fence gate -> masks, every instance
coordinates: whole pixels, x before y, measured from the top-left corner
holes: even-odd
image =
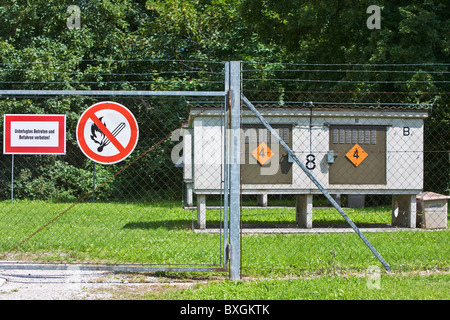
[[[230,83],[236,87],[229,63],[209,64],[207,73],[214,77],[210,83],[219,90],[203,91],[173,91],[35,90],[0,90],[1,111],[6,115],[27,114],[56,114],[65,116],[66,136],[64,154],[3,154],[1,158],[0,247],[0,269],[63,269],[75,264],[81,269],[128,271],[228,271],[230,250],[229,241],[229,145],[225,127],[229,120],[229,103],[236,103],[230,92]],[[79,146],[79,138],[75,133],[80,117],[88,107],[106,100],[126,107],[135,118],[138,125],[138,141],[132,153],[122,162],[107,164],[89,159]],[[97,121],[87,121],[77,134],[85,134],[85,142],[97,155],[104,151],[120,153],[120,136],[126,136],[127,121],[113,122],[106,111],[86,116]],[[189,111],[195,109],[200,114],[207,112],[212,104],[219,115],[214,122],[218,129],[210,138],[214,140],[213,150],[204,149],[205,156],[215,154],[214,172],[196,171],[196,183],[188,176],[196,166],[205,164],[200,160],[190,161],[193,140],[189,134],[197,117]],[[192,191],[197,192],[199,180],[217,183],[216,192],[207,194],[208,206],[206,211],[201,197],[193,197]],[[13,131],[19,139],[34,139],[47,131]],[[217,232],[203,232],[199,217],[206,213],[209,228],[213,227]],[[22,123],[16,123],[7,130],[21,130]]]

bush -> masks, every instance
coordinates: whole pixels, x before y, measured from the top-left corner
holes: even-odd
[[[21,170],[14,182],[14,198],[21,199],[41,200],[44,199],[55,202],[72,202],[77,200],[92,191],[93,183],[93,171],[88,169],[78,168],[60,160],[56,160],[53,165],[49,166],[48,164],[38,167],[35,171],[27,168]],[[96,199],[103,200],[107,200],[110,195],[112,179],[111,179],[95,192]],[[103,168],[96,169],[96,186],[100,185],[110,177],[109,173]]]

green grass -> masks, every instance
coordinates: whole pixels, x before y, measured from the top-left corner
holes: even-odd
[[[233,282],[229,280],[199,285],[193,288],[178,290],[171,290],[157,294],[153,293],[144,295],[144,299],[196,300],[448,300],[450,296],[450,274],[434,274],[422,276],[414,275],[391,275],[381,274],[379,286],[368,286],[368,277],[355,275],[345,276],[328,276],[282,280],[258,279],[254,280]]]
[[[7,252],[19,244],[14,254],[32,259],[51,261],[128,263],[215,264],[220,263],[220,235],[206,235],[198,234],[191,230],[192,222],[192,212],[185,210],[173,203],[80,203],[64,213],[71,204],[53,204],[36,201],[22,201],[14,204],[0,203],[0,227],[2,231],[0,239],[0,252]],[[47,224],[49,225],[20,246],[20,243],[25,240],[37,230]],[[52,222],[57,215],[62,215]]]
[[[43,262],[94,262],[169,265],[184,265],[219,266],[222,262],[221,235],[196,233],[191,229],[197,212],[182,209],[179,203],[173,202],[151,203],[81,203],[71,208],[71,204],[36,201],[18,201],[13,204],[6,201],[0,203],[0,260],[25,259]],[[244,274],[251,275],[325,273],[329,270],[357,269],[364,270],[371,265],[380,264],[355,233],[328,233],[324,234],[264,234],[242,235],[242,265]],[[450,244],[449,230],[437,231],[405,231],[365,233],[367,237],[393,269],[413,270],[432,268],[448,268],[450,264],[449,254]],[[291,209],[270,208],[266,209],[243,209],[243,223],[264,225],[273,224],[280,226],[293,224],[296,218]],[[390,223],[390,208],[345,209],[347,213],[356,224],[377,223]],[[316,208],[313,217],[315,225],[331,226],[343,223],[342,217],[330,209]],[[207,210],[207,225],[218,225],[220,221],[220,212],[216,210]],[[1,257],[16,247],[11,254]]]
[[[251,209],[243,208],[242,212],[243,218],[243,223],[254,223],[265,224],[278,223],[293,224],[295,221],[295,208],[291,208],[268,207],[266,208],[253,208]],[[359,224],[375,223],[380,224],[387,224],[391,223],[391,213],[390,208],[382,207],[371,207],[369,208],[344,208],[345,213],[351,218],[354,223]],[[324,207],[317,207],[313,209],[313,225],[316,226],[343,225],[347,224],[342,217],[334,208]]]

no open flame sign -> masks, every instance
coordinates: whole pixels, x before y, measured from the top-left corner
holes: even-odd
[[[78,122],[76,131],[77,133],[77,140],[80,148],[85,155],[92,160],[98,163],[105,164],[112,164],[117,163],[127,158],[133,151],[137,143],[139,133],[137,121],[131,112],[124,106],[118,103],[108,101],[95,104],[87,109],[81,116]]]

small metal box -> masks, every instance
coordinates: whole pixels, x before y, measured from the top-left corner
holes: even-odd
[[[450,196],[447,196],[431,192],[425,192],[416,196],[417,204],[418,221],[418,226],[427,229],[447,229],[447,220],[448,204],[447,202]]]

